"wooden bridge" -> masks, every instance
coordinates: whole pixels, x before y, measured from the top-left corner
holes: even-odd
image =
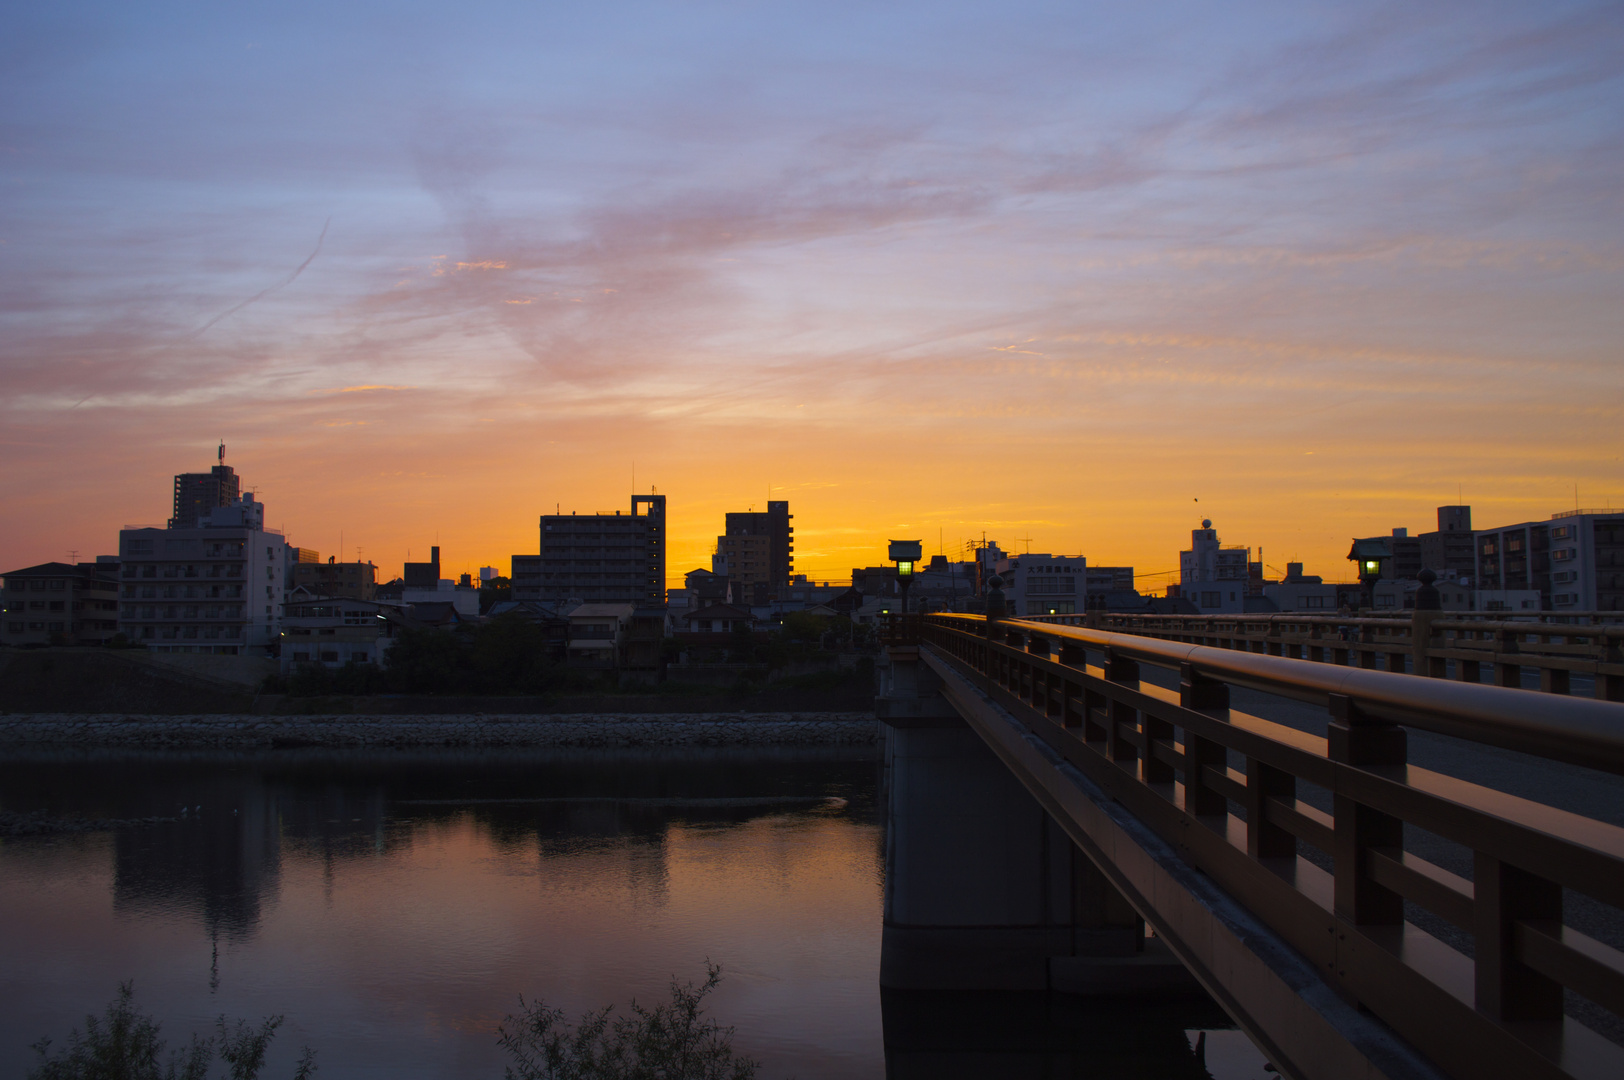
[[[893,619],[877,712],[889,727],[892,827],[882,984],[972,985],[988,971],[989,985],[1076,985],[1095,993],[1169,986],[1123,955],[1145,950],[1143,934],[1122,931],[1136,916],[1289,1077],[1624,1078],[1624,783],[1624,705],[1614,703],[1617,627],[1535,629],[1575,648],[1541,654],[1561,664],[1592,664],[1596,698],[1547,693],[1446,676],[1457,663],[1507,664],[1502,627],[1471,625],[1493,648],[1451,642],[1417,658],[1417,641],[1323,632],[1306,619],[1258,628],[1134,626],[1128,632],[1042,621],[934,614]],[[1550,805],[1410,763],[1409,732],[1435,733],[1527,759],[1571,763],[1618,799],[1593,815]],[[977,751],[1042,807],[1042,835],[1028,844],[1016,825],[993,826],[996,777],[965,781],[968,765],[942,762]],[[1323,735],[1240,708],[1261,697],[1321,711]],[[1418,835],[1459,853],[1454,872],[1415,853]],[[1056,872],[1055,829],[1080,853],[1081,869]],[[975,747],[941,742],[953,729],[973,731]],[[1028,875],[1032,901],[1015,895]]]

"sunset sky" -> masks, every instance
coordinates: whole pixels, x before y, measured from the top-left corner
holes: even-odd
[[[790,499],[798,569],[822,580],[882,561],[887,537],[956,550],[968,537],[1164,572],[1204,515],[1232,542],[1343,579],[1350,536],[1434,528],[1434,507],[1464,499],[1479,528],[1624,502],[1624,9],[1615,3],[1018,3],[186,4],[155,2],[8,5],[0,19],[0,570],[115,551],[119,526],[167,518],[172,474],[211,466],[217,440],[292,543],[378,562],[385,578],[438,542],[450,573],[536,551],[539,513],[623,509],[634,486],[669,496],[671,577],[707,561],[724,512]]]

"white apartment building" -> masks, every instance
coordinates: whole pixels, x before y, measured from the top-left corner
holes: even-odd
[[[1047,554],[1026,554],[1003,559],[995,564],[995,571],[1004,581],[1003,589],[1008,605],[1008,612],[1013,617],[1055,614],[1078,614],[1085,610],[1087,590],[1087,573],[1086,558],[1055,556]]]
[[[1474,532],[1476,588],[1491,592],[1537,590],[1547,611],[1624,611],[1624,511],[1578,509],[1555,514],[1546,522],[1529,522]]]
[[[1244,611],[1249,582],[1250,548],[1244,546],[1222,545],[1210,520],[1203,520],[1200,528],[1192,530],[1192,547],[1180,554],[1180,596],[1190,601],[1203,613],[1239,613]]]
[[[269,648],[278,642],[287,558],[286,543],[280,532],[264,528],[264,508],[249,492],[227,505],[201,515],[198,528],[133,527],[120,530],[119,632],[157,652],[236,654]]]

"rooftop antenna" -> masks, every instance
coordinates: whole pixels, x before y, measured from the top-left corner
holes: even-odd
[[[69,552],[70,558],[70,562],[77,562],[77,549],[70,549]]]
[[[223,438],[219,444],[217,455],[219,463],[223,465],[225,448],[224,447]]]

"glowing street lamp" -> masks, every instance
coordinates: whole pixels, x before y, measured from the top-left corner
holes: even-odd
[[[1361,594],[1362,607],[1374,608],[1374,585],[1382,576],[1385,563],[1393,558],[1388,538],[1354,539],[1347,558],[1356,564],[1358,576],[1361,584]]]
[[[908,610],[907,592],[916,571],[917,564],[922,558],[922,541],[899,541],[893,540],[889,542],[888,556],[897,566],[898,581],[902,602],[902,613],[906,614]]]

